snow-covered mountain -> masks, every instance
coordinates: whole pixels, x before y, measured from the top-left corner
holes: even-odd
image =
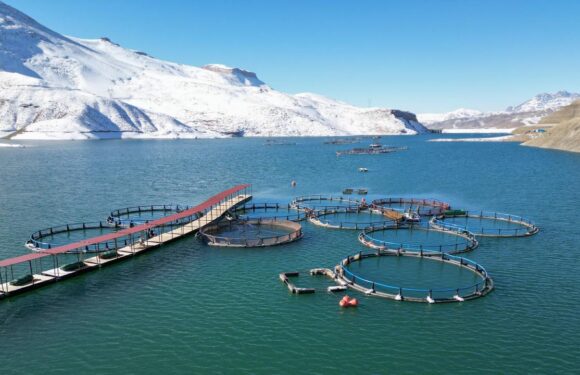
[[[539,94],[528,100],[516,106],[509,106],[505,111],[495,112],[482,112],[474,110],[470,110],[460,109],[452,112],[439,114],[420,114],[417,116],[421,122],[433,129],[454,129],[458,130],[465,129],[511,129],[524,126],[537,124],[542,118],[563,107],[569,105],[580,97],[580,93],[572,93],[565,91],[560,91],[552,94],[548,93]]]
[[[239,134],[250,136],[277,136],[383,134],[413,134],[426,131],[412,113],[380,108],[361,108],[312,94],[289,95],[272,89],[251,72],[218,64],[196,67],[177,64],[153,58],[145,53],[124,48],[106,38],[87,40],[64,36],[45,27],[12,7],[0,2],[0,136],[24,139],[69,139],[139,137],[165,137],[172,138],[215,137]]]
[[[423,124],[427,125],[438,122],[452,120],[462,118],[477,118],[485,115],[485,113],[480,111],[471,109],[460,108],[451,112],[443,113],[429,113],[417,114],[418,120]]]
[[[505,112],[515,113],[519,113],[543,111],[548,111],[552,112],[565,106],[569,105],[576,100],[580,99],[580,93],[572,93],[565,91],[559,91],[553,94],[549,93],[542,93],[535,96],[531,99],[514,107],[508,107]]]

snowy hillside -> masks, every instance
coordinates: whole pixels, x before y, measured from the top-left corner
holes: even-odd
[[[518,113],[543,111],[553,111],[565,106],[569,105],[576,100],[580,99],[580,93],[572,93],[565,91],[559,91],[553,94],[547,93],[539,94],[527,101],[514,107],[508,107],[505,112]]]
[[[473,110],[460,109],[452,112],[439,114],[420,114],[417,116],[422,123],[427,124],[429,128],[436,129],[452,130],[471,129],[479,130],[482,129],[510,129],[537,124],[542,118],[580,98],[580,94],[576,93],[570,93],[566,91],[560,91],[553,94],[547,93],[538,94],[529,100],[514,107],[509,107],[504,111],[487,113]]]
[[[234,134],[250,136],[280,136],[382,134],[414,134],[426,130],[411,113],[380,108],[360,108],[312,94],[289,95],[272,89],[259,79],[255,73],[218,64],[196,67],[177,64],[153,58],[142,52],[125,49],[106,38],[86,40],[63,36],[45,27],[18,11],[0,2],[0,136],[21,139],[70,139],[136,137],[162,137],[173,138],[218,137]]]

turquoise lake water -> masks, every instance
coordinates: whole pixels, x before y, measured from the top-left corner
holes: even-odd
[[[139,374],[178,373],[271,374],[275,373],[432,374],[570,374],[579,372],[580,344],[580,271],[580,227],[577,222],[580,205],[580,154],[523,147],[510,143],[468,143],[426,142],[431,136],[383,137],[383,144],[410,147],[407,151],[384,155],[336,156],[334,151],[358,145],[323,145],[324,138],[292,139],[296,146],[264,146],[264,139],[155,141],[29,142],[27,148],[0,148],[0,254],[3,258],[27,253],[23,244],[34,230],[67,223],[105,220],[112,209],[149,204],[195,204],[238,183],[251,183],[255,201],[289,202],[293,196],[316,193],[337,195],[346,187],[367,187],[369,200],[381,197],[419,197],[449,201],[454,208],[506,212],[534,220],[542,230],[533,237],[512,239],[483,238],[478,249],[464,255],[482,264],[494,278],[496,289],[489,295],[471,302],[435,305],[407,303],[368,297],[349,290],[361,302],[357,309],[340,310],[338,294],[291,295],[277,277],[280,272],[333,266],[346,256],[367,249],[358,243],[355,231],[330,230],[303,223],[305,238],[290,245],[260,249],[229,249],[208,247],[192,236],[138,257],[16,297],[0,301],[0,361],[3,374]],[[472,282],[472,274],[438,262],[389,258],[358,265],[357,272],[406,286],[455,285]],[[296,281],[297,286],[325,288],[329,281],[303,274]],[[369,173],[358,173],[359,166],[369,168]]]

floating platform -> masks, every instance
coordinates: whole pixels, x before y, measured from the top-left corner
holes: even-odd
[[[296,287],[295,284],[290,281],[290,278],[297,277],[299,276],[299,272],[293,271],[295,272],[284,272],[279,274],[279,277],[281,281],[285,284],[290,292],[294,294],[310,294],[315,293],[316,290],[313,288],[306,288]]]
[[[298,287],[289,279],[297,277],[301,274],[297,271],[293,271],[291,272],[284,272],[279,274],[279,278],[287,287],[290,292],[294,294],[311,294],[316,292],[316,289],[312,288],[304,288]],[[333,293],[343,291],[347,289],[346,285],[342,282],[338,282],[336,275],[333,271],[327,268],[316,268],[310,270],[309,273],[311,276],[315,276],[319,275],[327,277],[334,281],[339,283],[339,285],[331,286],[327,287],[327,291]]]

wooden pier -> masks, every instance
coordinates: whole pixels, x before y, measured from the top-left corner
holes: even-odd
[[[218,194],[199,205],[178,213],[112,233],[53,248],[0,261],[0,299],[44,286],[65,278],[71,277],[143,253],[172,241],[194,233],[201,228],[218,220],[228,212],[245,203],[251,199],[251,195],[245,192],[250,185],[240,185]],[[119,238],[128,236],[131,238],[130,244],[111,251],[104,251],[97,254],[91,254],[85,260],[83,250],[94,244],[114,241]],[[59,266],[59,256],[75,252],[78,258],[72,270],[66,270],[64,266]],[[29,272],[19,277],[14,277],[14,266],[27,266]],[[50,264],[46,270],[42,265],[42,259],[48,260]],[[161,231],[169,226],[170,231]],[[34,273],[34,268],[43,268]],[[186,224],[174,225],[186,221]]]

